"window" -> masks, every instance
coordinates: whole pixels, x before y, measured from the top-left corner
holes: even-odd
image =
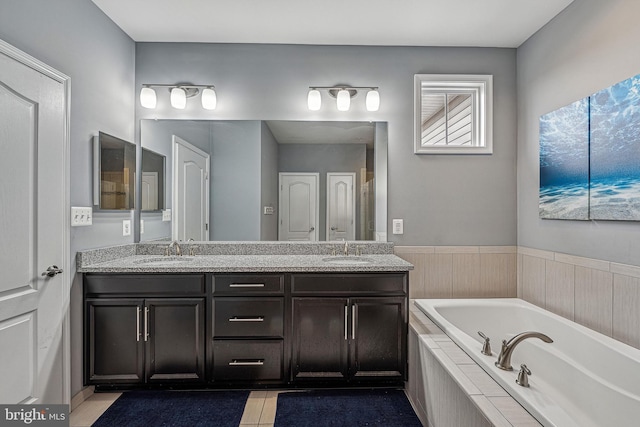
[[[454,75],[416,74],[415,79],[415,140],[414,153],[419,154],[492,154],[492,75]]]

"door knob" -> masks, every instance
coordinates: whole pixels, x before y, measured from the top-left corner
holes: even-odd
[[[59,268],[55,265],[51,265],[53,266],[49,266],[46,271],[42,273],[42,276],[52,277],[63,272],[63,270]]]
[[[331,227],[330,230],[333,231],[337,230],[337,227]]]
[[[315,229],[315,227],[311,227],[309,231],[310,232],[314,231]]]

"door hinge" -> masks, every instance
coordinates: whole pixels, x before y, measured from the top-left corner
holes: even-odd
[[[205,231],[208,231],[208,224],[205,224]]]

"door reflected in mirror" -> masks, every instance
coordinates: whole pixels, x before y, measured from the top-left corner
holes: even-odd
[[[165,206],[165,170],[166,166],[165,162],[166,158],[165,156],[148,149],[142,147],[142,162],[141,185],[141,211],[156,211],[163,210]]]
[[[142,209],[140,217],[144,222],[144,230],[140,235],[140,241],[201,238],[189,235],[186,230],[206,229],[210,240],[222,241],[331,240],[386,240],[386,190],[387,128],[384,122],[339,122],[261,121],[141,120],[141,141],[143,149],[143,161],[148,152],[164,158],[166,165],[163,182],[157,185],[165,192],[157,198],[166,201],[156,209]],[[209,171],[180,164],[180,160],[176,154],[176,138],[209,158]],[[284,188],[281,175],[317,175],[315,191],[305,183]],[[178,185],[179,178],[190,171],[194,173],[187,182],[196,181],[196,171],[207,181],[206,186]],[[206,204],[207,209],[195,215],[189,206],[199,206]],[[155,206],[151,197],[149,207]]]

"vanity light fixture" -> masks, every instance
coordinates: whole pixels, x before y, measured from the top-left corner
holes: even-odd
[[[201,105],[203,109],[210,110],[214,110],[217,105],[217,97],[214,85],[205,85],[175,84],[171,85],[167,84],[144,84],[140,93],[140,102],[142,107],[152,109],[156,108],[157,104],[157,94],[155,88],[166,88],[170,93],[170,101],[173,108],[180,109],[186,109],[187,99],[201,94]]]
[[[378,111],[380,104],[380,96],[378,91],[378,87],[354,87],[346,86],[334,86],[330,87],[314,86],[310,86],[307,100],[309,110],[314,111],[320,110],[322,103],[321,94],[321,90],[327,91],[331,97],[336,98],[336,106],[339,111],[347,111],[350,109],[351,99],[355,97],[359,90],[368,90],[365,101],[367,111]]]

